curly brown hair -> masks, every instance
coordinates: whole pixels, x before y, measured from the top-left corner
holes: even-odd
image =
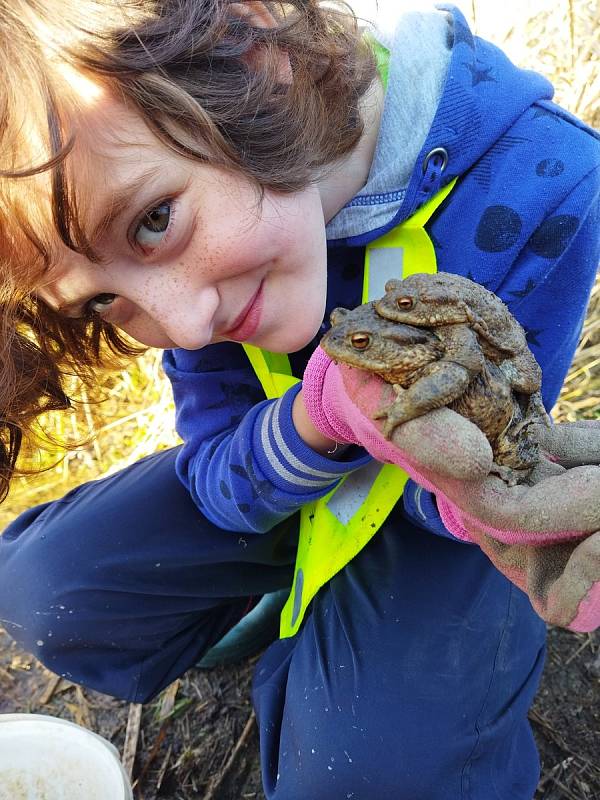
[[[81,102],[60,69],[66,67],[100,84],[137,110],[161,143],[185,157],[205,161],[242,173],[259,188],[288,193],[304,188],[355,147],[364,129],[358,104],[377,74],[373,55],[349,6],[316,0],[266,0],[260,5],[270,13],[273,25],[257,26],[245,11],[257,7],[249,0],[0,0],[0,70],[4,83],[0,93],[0,280],[6,277],[0,339],[1,396],[0,401],[0,495],[5,495],[23,436],[41,410],[68,407],[63,377],[74,373],[91,382],[94,370],[106,363],[107,354],[132,355],[141,351],[108,324],[93,316],[83,320],[63,319],[34,296],[56,260],[56,242],[93,260],[100,260],[82,224],[81,205],[68,173],[69,154],[77,133],[77,112]],[[281,81],[280,53],[288,55],[293,79]]]

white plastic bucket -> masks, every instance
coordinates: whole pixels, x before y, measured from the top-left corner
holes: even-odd
[[[132,800],[133,796],[130,784],[121,764],[117,750],[105,739],[73,723],[45,715],[27,714],[0,714],[0,800]]]

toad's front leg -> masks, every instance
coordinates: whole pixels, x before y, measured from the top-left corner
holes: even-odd
[[[459,397],[466,389],[471,379],[471,375],[468,369],[453,362],[438,361],[425,369],[423,374],[411,385],[405,389],[395,383],[393,386],[396,398],[392,404],[382,409],[375,415],[374,419],[384,419],[383,432],[388,440],[397,426],[409,420],[422,415],[433,409],[444,407]]]

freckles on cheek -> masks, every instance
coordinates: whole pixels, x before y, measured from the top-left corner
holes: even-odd
[[[219,266],[224,262],[224,250],[222,242],[218,243],[206,236],[196,236],[192,246],[187,248],[185,254],[185,258],[178,262],[177,269],[181,271],[181,274],[189,277],[194,275],[199,272],[212,277],[219,272]]]
[[[204,256],[200,255],[196,258],[188,258],[184,261],[180,261],[177,266],[177,276],[175,279],[180,281],[183,284],[191,285],[195,276],[200,272],[206,275],[206,268]]]
[[[134,317],[129,324],[119,325],[128,335],[141,344],[148,347],[165,348],[173,347],[174,343],[172,342],[159,324],[148,317],[142,319]]]

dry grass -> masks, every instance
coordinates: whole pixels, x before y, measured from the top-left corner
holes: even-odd
[[[44,472],[16,479],[7,500],[0,508],[0,527],[4,527],[16,514],[29,507],[61,496],[71,488],[84,482],[111,474],[149,454],[173,445],[179,441],[174,430],[174,412],[170,386],[161,369],[161,352],[149,350],[144,356],[136,360],[127,370],[105,377],[102,388],[103,402],[86,403],[86,395],[79,390],[79,399],[72,413],[53,412],[41,418],[40,425],[53,440],[76,443],[86,440],[84,446],[63,453],[56,450],[37,451],[26,459],[27,466],[51,465]]]
[[[0,526],[4,525],[23,509],[62,495],[72,486],[117,470],[145,455],[178,442],[173,427],[173,410],[169,387],[160,369],[160,353],[150,351],[127,370],[106,379],[106,401],[98,406],[81,402],[73,414],[49,414],[41,423],[53,436],[72,443],[89,437],[90,444],[70,452],[55,466],[38,476],[16,480],[8,499],[0,509]],[[600,125],[600,11],[594,0],[505,0],[501,22],[493,11],[497,4],[481,0],[462,5],[480,34],[497,41],[499,36],[512,59],[523,66],[539,70],[554,82],[557,100],[592,125]],[[557,420],[600,416],[600,290],[597,286],[592,299],[582,340],[555,413]],[[42,455],[46,465],[59,457],[56,453],[52,456]]]
[[[600,283],[597,279],[590,303],[582,337],[571,368],[564,385],[555,414],[556,418],[562,420],[574,420],[580,418],[600,418]]]

